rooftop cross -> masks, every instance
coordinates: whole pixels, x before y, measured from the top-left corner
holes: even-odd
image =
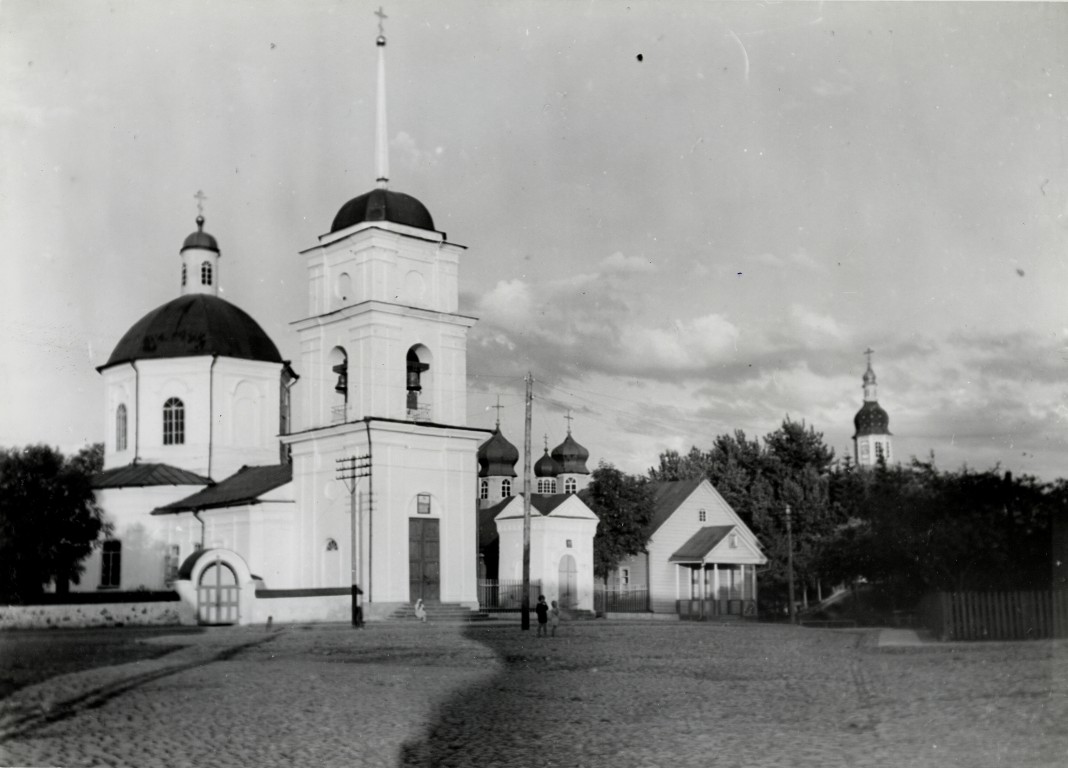
[[[203,202],[208,199],[202,190],[198,190],[196,194],[193,196],[197,201],[198,214],[203,215]]]
[[[874,349],[873,351],[869,346],[864,353],[867,357],[868,368],[871,368],[871,357],[874,353]]]
[[[489,407],[496,409],[497,413],[496,420],[496,425],[499,430],[500,422],[500,410],[504,407],[500,403],[500,397],[501,396],[497,395],[497,404]]]
[[[380,36],[384,36],[384,32],[383,23],[387,16],[383,11],[381,5],[375,13],[379,20],[378,23],[378,30]]]
[[[565,417],[568,423],[567,431],[569,436],[571,433],[571,423],[573,419],[571,415],[571,409],[568,409],[567,413]]]

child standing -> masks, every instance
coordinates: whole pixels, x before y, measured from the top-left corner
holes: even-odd
[[[556,600],[551,602],[551,608],[549,612],[551,628],[551,636],[555,637],[555,633],[560,621],[560,610]]]
[[[537,617],[538,624],[537,635],[539,637],[547,635],[547,627],[549,607],[546,602],[544,595],[539,595],[535,610]]]

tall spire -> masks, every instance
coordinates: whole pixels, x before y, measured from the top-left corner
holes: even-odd
[[[863,376],[863,380],[864,402],[877,402],[877,397],[876,376],[871,365],[871,359],[874,352],[870,347],[865,352],[867,359],[867,368]]]
[[[383,22],[387,17],[380,6],[375,14],[378,18],[378,36],[376,40],[376,44],[378,51],[377,78],[376,125],[375,152],[376,180],[378,187],[384,188],[388,185],[389,175],[388,152],[388,140],[386,108],[385,54],[386,40],[384,33]]]

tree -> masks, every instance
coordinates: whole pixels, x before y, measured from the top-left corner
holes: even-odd
[[[91,551],[100,534],[109,531],[91,488],[91,475],[100,464],[97,457],[102,448],[88,447],[69,459],[57,450],[41,444],[20,449],[0,449],[0,599],[9,602],[23,602],[41,594],[50,582],[54,582],[58,591],[64,591],[70,580],[77,584],[83,568],[81,562]]]
[[[635,555],[643,551],[648,540],[648,529],[652,519],[654,500],[652,487],[647,479],[625,474],[613,466],[602,461],[592,474],[592,481],[580,494],[581,498],[598,516],[600,520],[594,540],[594,573],[607,581],[609,572],[626,557]]]

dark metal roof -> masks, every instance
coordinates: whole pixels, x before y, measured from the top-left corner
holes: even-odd
[[[211,235],[203,231],[204,217],[199,215],[196,220],[198,227],[198,231],[191,234],[186,238],[180,251],[183,252],[188,249],[193,248],[208,250],[218,253],[220,252],[216,239]]]
[[[138,463],[110,469],[95,474],[92,479],[92,488],[98,489],[157,486],[210,485],[212,481],[208,478],[196,474],[183,469],[160,463]]]
[[[545,477],[554,478],[563,471],[561,465],[551,457],[546,449],[542,457],[538,459],[534,466],[535,477]]]
[[[188,294],[177,298],[148,313],[130,328],[118,343],[107,362],[98,371],[134,360],[213,355],[277,363],[283,362],[276,346],[251,316],[223,299],[209,294]]]
[[[654,483],[654,509],[652,518],[646,532],[647,537],[652,535],[698,487],[703,482],[704,478],[693,478],[688,480],[670,481],[665,481]]]
[[[708,526],[700,529],[669,558],[669,562],[693,562],[702,561],[708,553],[734,530],[734,526]]]
[[[531,493],[531,507],[532,513],[536,512],[544,516],[549,514],[574,494],[555,494],[549,495]],[[498,514],[510,503],[516,499],[523,500],[518,496],[512,496],[482,510],[479,514],[486,513],[491,521]]]
[[[426,230],[434,230],[433,220],[428,210],[418,199],[406,194],[381,188],[377,188],[352,199],[344,204],[335,217],[330,230],[331,233],[362,223],[372,221],[386,221]]]
[[[200,491],[186,498],[158,508],[152,512],[153,515],[174,514],[182,512],[258,503],[259,497],[265,493],[292,481],[292,464],[257,466],[244,466],[238,472],[215,485]]]
[[[888,426],[889,422],[888,414],[875,401],[866,401],[854,417],[855,433],[854,437],[864,436],[874,434],[890,434]]]
[[[498,427],[494,431],[493,435],[479,447],[477,456],[479,467],[478,477],[482,478],[494,476],[503,476],[516,477],[515,466],[519,459],[519,453],[516,447],[503,437]]]
[[[575,441],[569,432],[564,441],[551,451],[551,456],[560,466],[559,473],[589,474],[586,465],[586,461],[589,457],[589,451]]]

